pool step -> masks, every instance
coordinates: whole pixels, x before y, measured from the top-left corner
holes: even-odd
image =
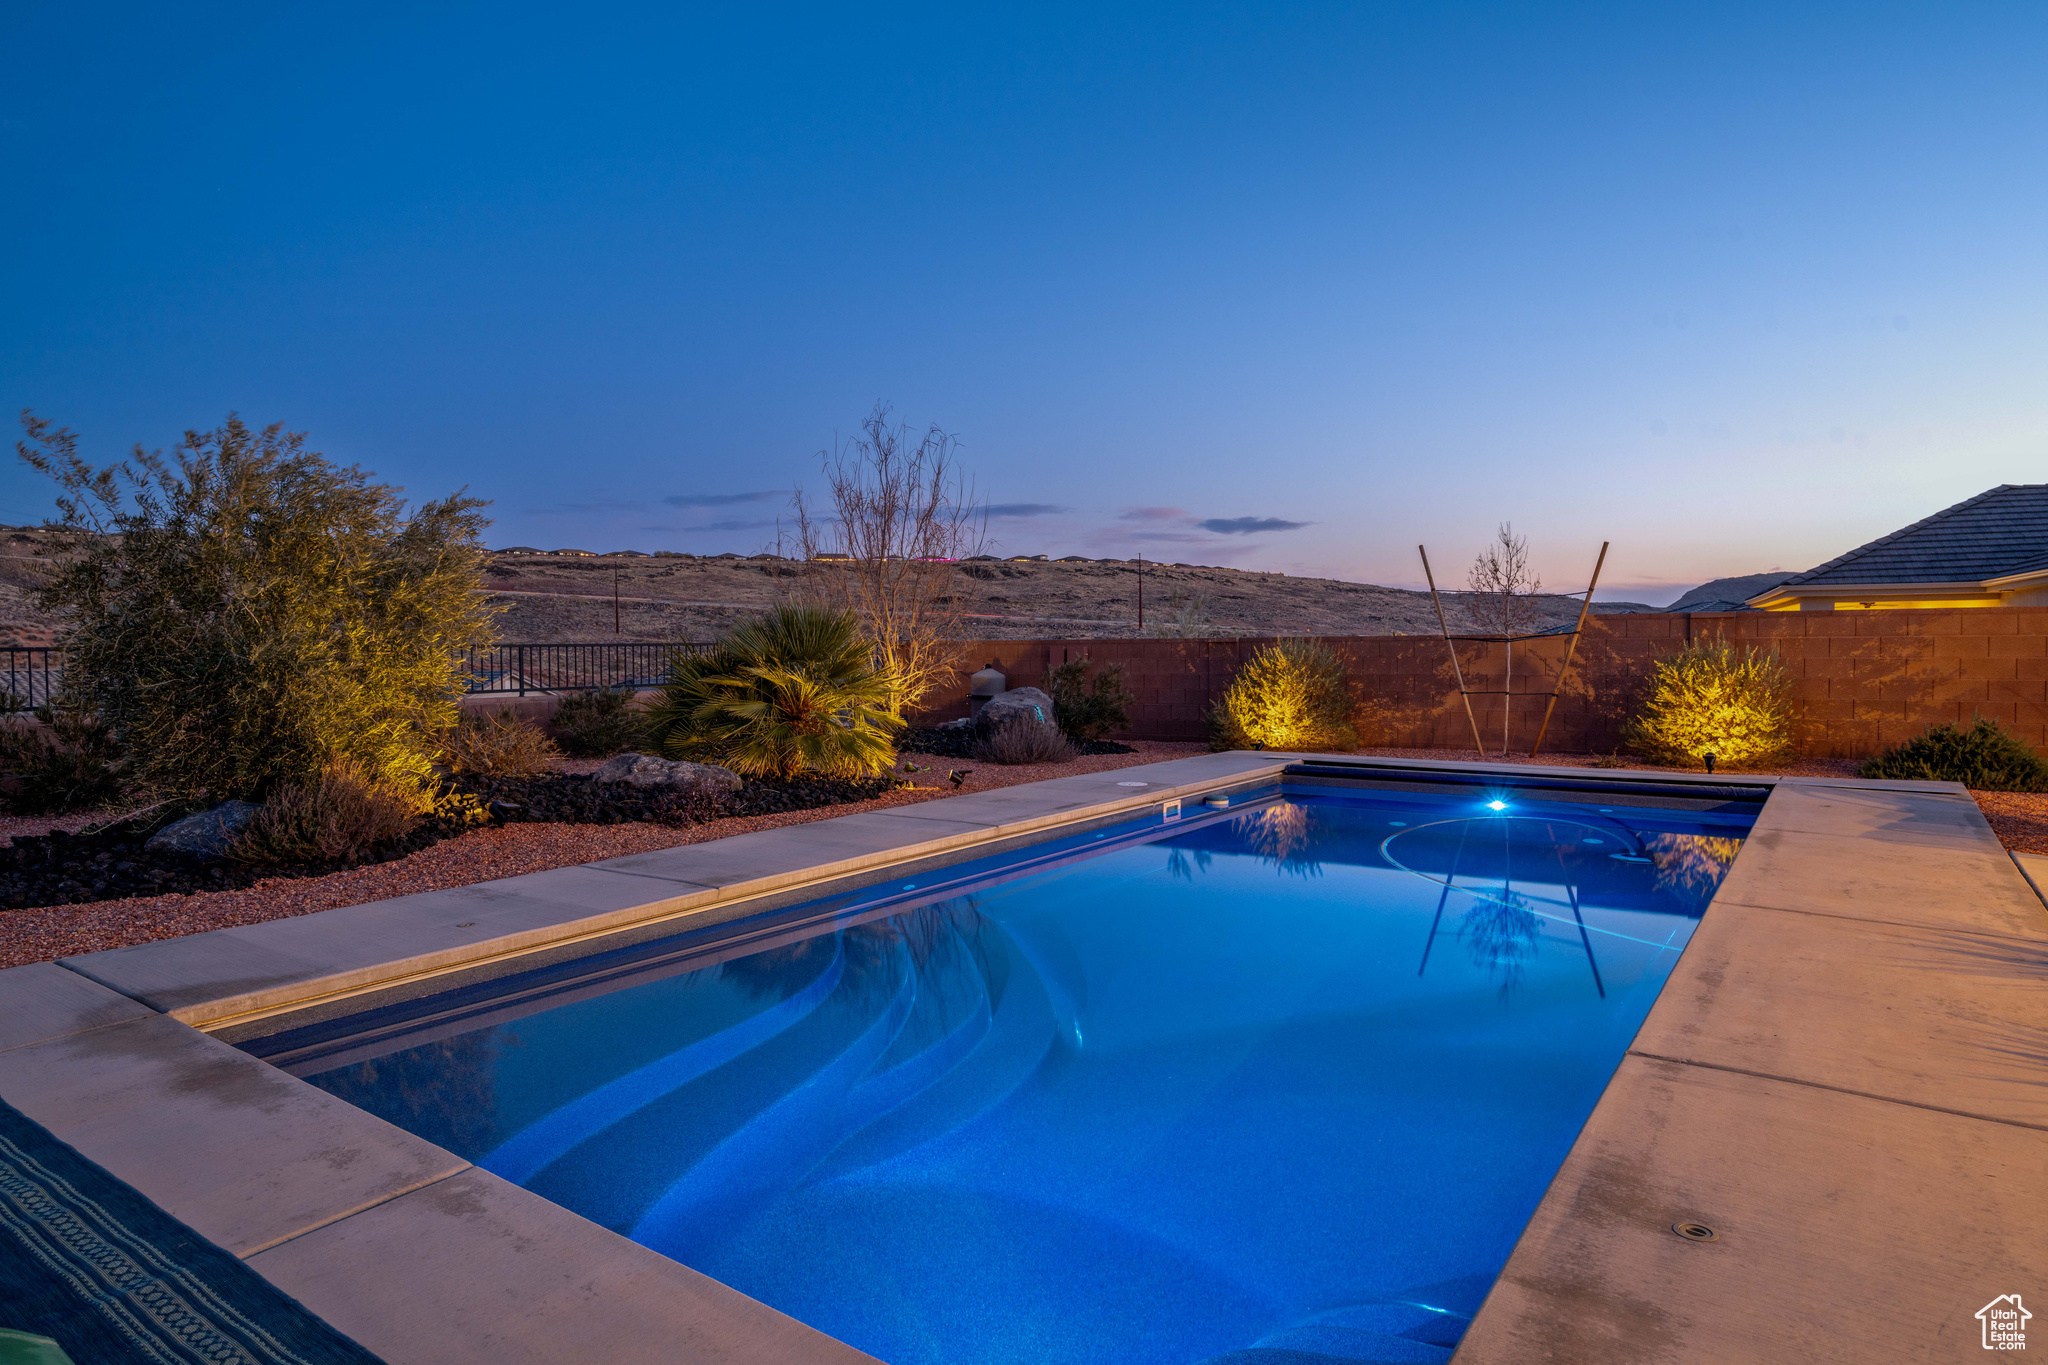
[[[1370,1362],[1374,1365],[1436,1365],[1452,1358],[1453,1346],[1417,1340],[1409,1336],[1356,1327],[1321,1324],[1285,1330],[1263,1339],[1252,1350],[1278,1350],[1349,1362]]]
[[[1297,1345],[1257,1346],[1210,1357],[1199,1365],[1439,1365],[1452,1359],[1453,1349],[1402,1337],[1351,1329],[1302,1329],[1306,1332],[1343,1332],[1342,1338],[1323,1335]]]
[[[1055,1043],[1056,1016],[1039,976],[1021,968],[1011,973],[987,1033],[973,1050],[972,1065],[957,1066],[913,1098],[853,1134],[811,1172],[810,1182],[818,1183],[883,1166],[895,1158],[956,1131],[1003,1103],[1031,1078]]]

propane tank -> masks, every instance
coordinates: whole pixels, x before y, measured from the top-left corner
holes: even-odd
[[[986,667],[973,674],[970,681],[970,716],[977,716],[990,699],[1007,690],[1007,676],[997,670],[995,661],[991,661]]]

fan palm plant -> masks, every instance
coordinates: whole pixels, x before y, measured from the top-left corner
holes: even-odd
[[[808,605],[783,605],[733,630],[710,654],[676,658],[647,720],[657,748],[671,758],[718,763],[748,775],[792,776],[806,770],[839,777],[873,776],[888,768],[896,759],[891,735],[904,722],[895,707],[896,688],[887,672],[877,667],[852,613]]]

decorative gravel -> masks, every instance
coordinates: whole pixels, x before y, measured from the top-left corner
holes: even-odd
[[[1975,800],[2007,851],[2048,855],[2048,793],[2013,793],[1975,792]]]
[[[957,793],[946,780],[948,768],[966,771],[959,794],[1184,757],[1207,751],[1203,745],[1137,741],[1128,755],[1087,755],[1064,764],[1011,767],[908,758],[920,771],[904,774],[919,785],[914,789],[894,789],[875,799],[823,808],[721,819],[680,829],[640,823],[601,825],[527,823],[471,831],[396,861],[314,877],[264,879],[244,888],[0,912],[0,968],[513,876],[865,811],[943,799]],[[55,820],[10,820],[7,833],[45,833]]]

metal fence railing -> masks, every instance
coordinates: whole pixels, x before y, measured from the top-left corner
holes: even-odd
[[[636,642],[620,643],[502,644],[488,649],[470,650],[466,658],[470,694],[525,694],[658,685],[666,673],[670,659],[675,652],[700,653],[713,647],[702,642]]]
[[[62,648],[6,646],[0,648],[5,656],[5,694],[0,696],[0,707],[10,711],[32,710],[51,701],[61,681],[63,653]]]

